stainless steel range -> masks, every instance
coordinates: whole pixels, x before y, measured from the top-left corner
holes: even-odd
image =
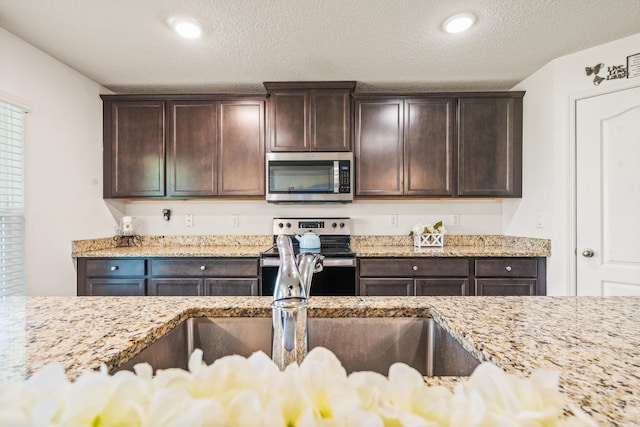
[[[261,287],[262,295],[272,295],[279,264],[279,256],[275,241],[278,235],[284,234],[292,236],[295,252],[300,253],[300,246],[295,236],[302,236],[306,233],[313,232],[320,238],[320,248],[312,252],[320,252],[324,257],[322,272],[314,274],[311,287],[311,296],[333,296],[356,295],[356,257],[350,246],[351,222],[350,218],[338,217],[336,218],[274,218],[273,223],[274,242],[273,247],[262,253],[260,262],[261,268]]]

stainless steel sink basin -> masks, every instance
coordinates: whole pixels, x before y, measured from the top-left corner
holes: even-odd
[[[348,372],[361,371],[374,371],[386,375],[390,366],[396,362],[403,362],[413,367],[425,376],[469,376],[479,362],[431,318],[418,317],[408,318],[318,318],[310,317],[308,321],[308,335],[309,349],[318,346],[326,347],[334,352]],[[116,370],[131,369],[136,363],[147,362],[155,369],[161,369],[177,367],[186,369],[190,353],[196,348],[202,349],[204,360],[209,364],[221,357],[233,354],[248,356],[259,350],[271,355],[271,318],[240,317],[220,318],[194,317],[183,322]]]

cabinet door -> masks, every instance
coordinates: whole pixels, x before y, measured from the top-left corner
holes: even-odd
[[[265,194],[264,147],[264,100],[254,101],[228,101],[220,102],[218,106],[219,129],[218,144],[218,196],[261,196]]]
[[[123,102],[108,102],[104,110],[104,169],[105,173],[104,198],[131,197],[156,197],[165,195],[165,159],[164,122],[164,103],[160,101],[138,102]]]
[[[226,279],[223,278],[219,279],[205,279],[205,295],[214,296],[255,296],[259,295],[258,279]]]
[[[413,279],[408,278],[400,279],[396,278],[394,279],[363,279],[361,278],[359,282],[360,289],[359,291],[359,295],[364,296],[410,296],[414,295],[414,284]]]
[[[169,168],[170,172],[170,196],[180,197],[195,196],[213,196],[217,194],[217,158],[216,139],[217,129],[216,102],[194,102],[175,102],[169,103],[169,130],[170,152]]]
[[[455,99],[435,99],[411,99],[405,100],[404,119],[404,194],[412,196],[454,196],[454,135]]]
[[[461,279],[416,279],[415,284],[416,288],[414,293],[418,296],[469,296],[469,280],[460,278]]]
[[[312,151],[350,151],[351,147],[350,140],[351,105],[350,90],[310,90],[310,139]]]
[[[389,100],[358,100],[355,105],[356,116],[355,121],[356,196],[380,196],[403,195],[403,99],[391,99]]]
[[[522,98],[460,98],[459,103],[458,146],[458,196],[476,196],[521,197],[522,189]]]
[[[269,106],[270,151],[309,151],[309,132],[308,128],[309,114],[309,90],[303,90],[301,91],[290,91],[274,92],[270,93]]]
[[[145,292],[146,280],[143,278],[129,278],[117,279],[95,278],[86,279],[86,295],[91,296],[144,296]]]
[[[536,295],[536,279],[476,279],[476,295],[481,296],[529,296]]]
[[[187,278],[165,278],[157,279],[155,278],[151,280],[149,295],[156,296],[200,296],[204,295],[204,286],[203,279]]]

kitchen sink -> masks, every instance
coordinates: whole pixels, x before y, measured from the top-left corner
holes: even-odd
[[[396,362],[402,362],[411,366],[425,376],[467,376],[471,374],[479,362],[457,341],[431,318],[422,317],[338,318],[325,318],[309,317],[308,322],[308,341],[310,350],[317,346],[326,347],[337,356],[348,373],[356,371],[375,371],[387,376],[390,365]],[[271,317],[238,317],[220,318],[194,317],[184,321],[116,370],[131,370],[136,363],[148,362],[154,369],[179,368],[186,369],[190,355],[195,348],[202,348],[204,361],[209,364],[222,357],[234,354],[248,356],[257,350],[271,355]]]

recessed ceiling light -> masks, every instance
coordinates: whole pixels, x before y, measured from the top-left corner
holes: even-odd
[[[474,14],[468,13],[461,13],[452,16],[445,20],[443,24],[444,30],[449,33],[459,33],[465,31],[471,27],[475,22],[476,18]]]
[[[169,23],[172,28],[182,37],[192,39],[200,37],[203,31],[203,27],[197,20],[190,18],[179,18],[175,17],[169,19]]]

